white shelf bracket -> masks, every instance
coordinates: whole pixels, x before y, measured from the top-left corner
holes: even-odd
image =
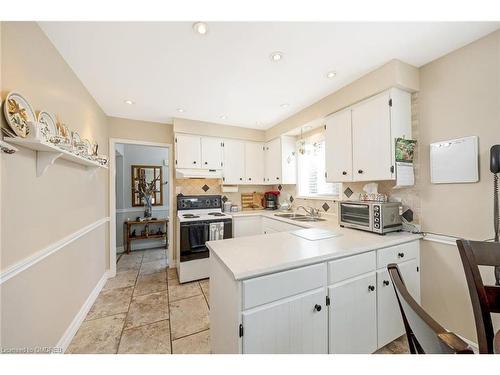
[[[37,151],[37,177],[41,176],[45,173],[49,166],[53,165],[56,159],[63,155],[63,153],[53,152],[41,151]]]

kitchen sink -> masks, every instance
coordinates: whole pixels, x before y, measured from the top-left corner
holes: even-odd
[[[326,221],[326,219],[319,218],[306,216],[301,216],[303,217],[294,217],[290,219],[297,221],[310,222]]]
[[[274,216],[285,218],[296,219],[306,217],[306,216],[302,214],[290,213],[277,213],[279,214],[274,214]]]

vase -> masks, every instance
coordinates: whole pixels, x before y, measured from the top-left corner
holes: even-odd
[[[150,218],[152,215],[152,195],[145,195],[144,198],[144,217],[146,218]]]

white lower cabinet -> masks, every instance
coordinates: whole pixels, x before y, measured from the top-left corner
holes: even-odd
[[[401,314],[396,297],[393,285],[388,272],[386,268],[377,271],[377,320],[378,332],[377,336],[378,348],[382,347],[405,333]],[[420,303],[420,283],[419,264],[417,259],[413,259],[398,264],[399,269],[406,286],[412,297]]]
[[[244,328],[242,340],[242,351],[249,354],[264,353],[268,354],[291,353],[324,354],[328,352],[327,334],[328,330],[328,319],[327,310],[324,305],[326,291],[324,287],[245,311],[242,314],[242,324]]]
[[[377,348],[377,309],[376,276],[375,271],[370,273],[346,280],[328,287],[328,295],[330,300],[329,315],[329,353],[342,354],[363,354],[375,352]]]
[[[233,217],[233,238],[248,236],[257,235],[262,233],[262,218],[259,216],[243,216],[239,217]]]

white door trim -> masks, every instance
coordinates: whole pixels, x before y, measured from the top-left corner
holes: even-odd
[[[109,277],[114,277],[116,274],[116,192],[115,177],[116,173],[115,144],[128,144],[168,148],[169,156],[168,155],[169,165],[168,195],[169,205],[168,242],[169,243],[168,254],[168,264],[173,265],[173,222],[172,218],[174,169],[173,158],[173,145],[169,143],[164,143],[152,142],[128,139],[114,138],[109,138],[109,208],[110,216],[109,245]]]

